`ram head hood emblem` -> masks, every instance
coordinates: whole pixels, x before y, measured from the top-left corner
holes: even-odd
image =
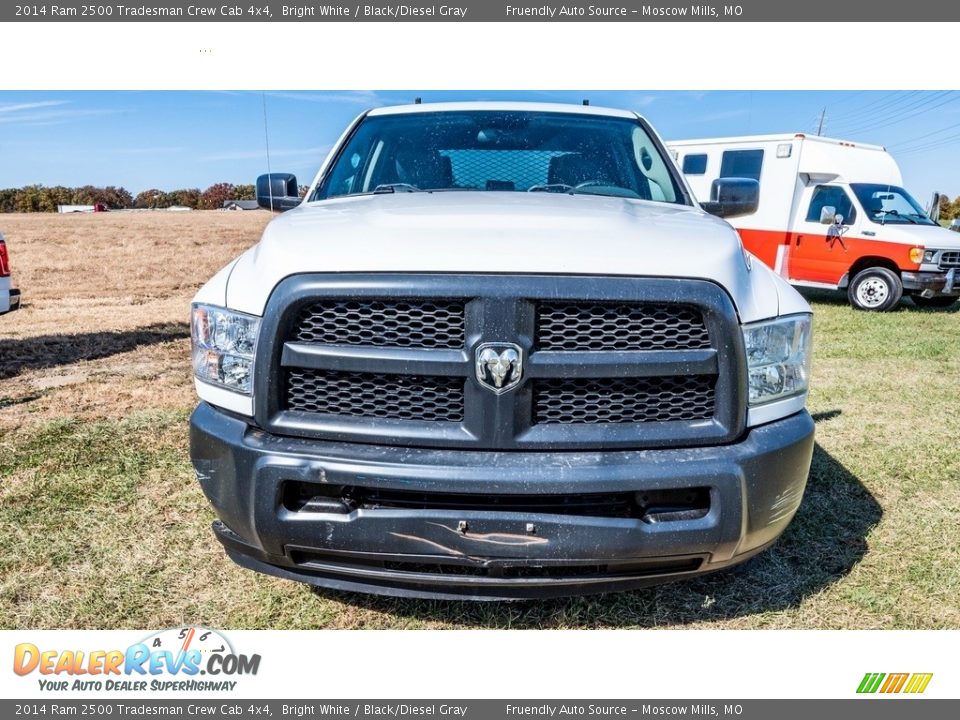
[[[518,345],[507,343],[484,343],[476,348],[476,377],[480,384],[486,388],[498,394],[505,392],[517,386],[522,378],[522,350]]]

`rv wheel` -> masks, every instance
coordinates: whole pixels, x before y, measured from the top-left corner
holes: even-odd
[[[889,269],[882,267],[872,267],[861,271],[855,276],[848,289],[848,298],[851,305],[857,309],[877,312],[890,310],[897,306],[903,294],[903,289],[901,281],[898,275]]]
[[[952,296],[938,296],[927,298],[914,294],[911,298],[916,306],[922,308],[932,308],[943,309],[952,307],[960,298]]]

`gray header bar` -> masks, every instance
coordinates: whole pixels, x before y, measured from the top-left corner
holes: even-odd
[[[809,0],[799,3],[782,0],[732,0],[728,3],[693,4],[666,0],[607,0],[555,2],[538,2],[534,0],[451,0],[448,4],[429,2],[387,2],[380,0],[361,2],[276,2],[272,0],[236,0],[227,3],[180,0],[129,0],[123,3],[99,3],[95,0],[63,0],[56,2],[0,4],[0,22],[382,22],[403,21],[426,22],[586,22],[803,22],[944,22],[960,20],[960,5],[939,0],[913,0],[907,3],[888,0]],[[831,29],[824,23],[822,41],[827,41]],[[948,33],[940,41],[948,42]]]
[[[265,718],[306,718],[328,716],[359,720],[539,720],[568,720],[573,717],[588,720],[626,720],[644,717],[698,717],[737,720],[809,720],[813,718],[844,718],[850,720],[930,720],[956,717],[960,709],[960,700],[929,700],[918,697],[835,700],[461,700],[256,700],[198,695],[194,700],[176,700],[87,698],[83,700],[0,700],[0,716],[10,718],[28,716],[39,718],[87,715],[103,718],[119,718],[169,716],[202,717],[208,720],[252,720]]]

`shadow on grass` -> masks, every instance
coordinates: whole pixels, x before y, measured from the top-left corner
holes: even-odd
[[[15,377],[25,370],[36,369],[45,369],[67,365],[83,360],[96,360],[131,351],[139,347],[189,338],[189,326],[185,323],[166,323],[153,325],[128,331],[49,335],[18,339],[0,339],[0,380]]]
[[[803,503],[794,519],[778,543],[738,568],[689,580],[621,593],[557,600],[510,603],[481,603],[405,600],[314,590],[318,596],[335,598],[366,609],[410,618],[411,622],[437,622],[489,628],[559,628],[650,627],[723,620],[790,609],[798,606],[806,597],[818,593],[849,573],[868,551],[866,536],[882,517],[881,507],[860,481],[818,444],[815,449],[810,476]],[[816,415],[817,423],[826,422],[840,412],[832,411]]]
[[[807,301],[826,305],[849,306],[846,290],[838,291],[801,287],[795,287]],[[903,300],[892,312],[953,314],[960,313],[960,301],[946,308],[932,308],[920,307],[905,295]],[[850,308],[852,313],[854,308]]]

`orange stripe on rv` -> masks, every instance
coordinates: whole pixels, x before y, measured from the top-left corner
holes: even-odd
[[[776,269],[778,246],[786,246],[785,262],[790,280],[825,283],[836,285],[857,261],[864,258],[875,257],[887,259],[903,271],[917,271],[920,265],[910,260],[909,252],[918,245],[847,236],[842,237],[847,249],[841,243],[822,234],[746,229],[738,229],[745,248],[770,267]]]

